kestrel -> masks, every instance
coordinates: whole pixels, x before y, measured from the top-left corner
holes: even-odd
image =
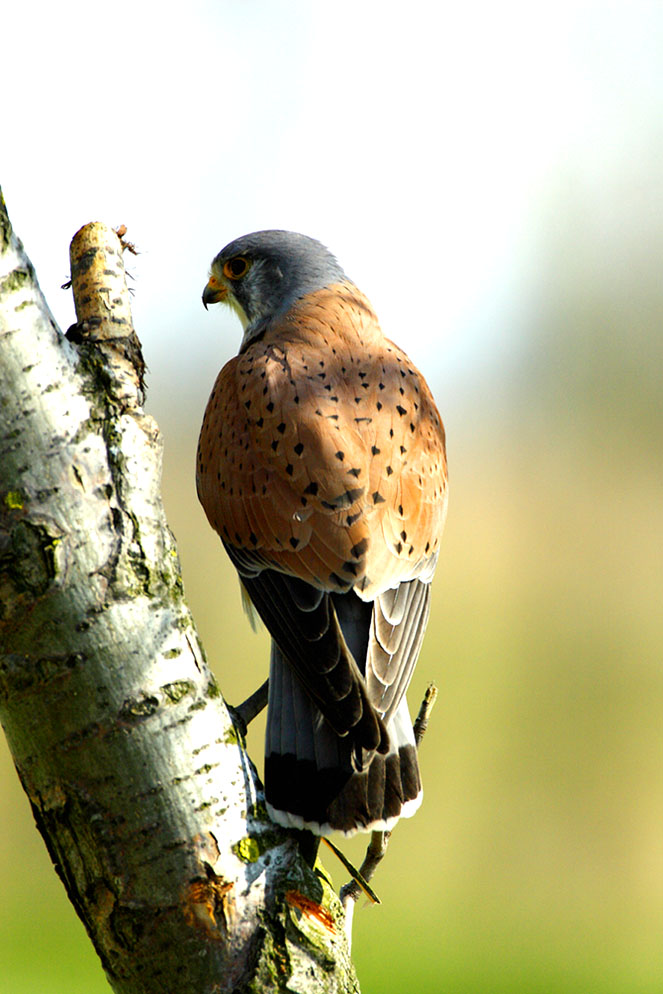
[[[369,302],[323,245],[305,235],[275,230],[252,233],[230,243],[213,260],[202,303],[225,302],[236,311],[245,330],[239,353],[220,370],[206,409],[197,454],[197,492],[209,522],[219,534],[244,588],[272,637],[264,778],[267,809],[277,824],[319,833],[385,830],[420,806],[422,791],[412,726],[405,696],[429,618],[430,589],[446,513],[447,481],[444,429],[429,388],[406,354],[384,336]]]

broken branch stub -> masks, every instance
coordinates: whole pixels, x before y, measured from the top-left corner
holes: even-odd
[[[102,354],[104,362],[109,366],[108,387],[113,400],[123,407],[133,408],[141,405],[144,398],[144,380],[145,366],[138,337],[133,327],[129,295],[123,259],[123,242],[116,232],[101,222],[91,222],[80,229],[73,238],[70,247],[71,280],[77,319],[77,323],[68,330],[67,338],[75,344],[93,344]]]

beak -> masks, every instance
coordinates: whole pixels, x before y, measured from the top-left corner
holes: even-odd
[[[228,295],[228,287],[214,276],[211,276],[203,292],[202,299],[203,304],[206,310],[209,305],[221,301]]]

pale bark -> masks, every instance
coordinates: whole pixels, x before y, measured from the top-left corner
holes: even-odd
[[[140,407],[141,389],[126,327],[117,334],[124,342],[98,343],[89,328],[69,342],[58,329],[43,298],[31,266],[0,202],[0,718],[38,827],[74,907],[85,924],[114,991],[131,994],[245,991],[357,991],[358,987],[348,953],[340,904],[321,871],[309,869],[292,834],[276,829],[264,812],[259,782],[208,667],[184,598],[175,542],[166,524],[160,497],[161,441],[156,423]]]

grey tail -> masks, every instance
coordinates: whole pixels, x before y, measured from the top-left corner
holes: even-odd
[[[305,829],[322,836],[335,830],[349,836],[357,831],[390,830],[398,819],[412,815],[422,801],[422,790],[411,720],[404,695],[388,724],[389,750],[386,754],[376,752],[365,755],[358,764],[352,733],[340,737],[331,728],[305,690],[276,645],[272,642],[265,757],[265,790],[267,807],[273,820],[287,827]]]

